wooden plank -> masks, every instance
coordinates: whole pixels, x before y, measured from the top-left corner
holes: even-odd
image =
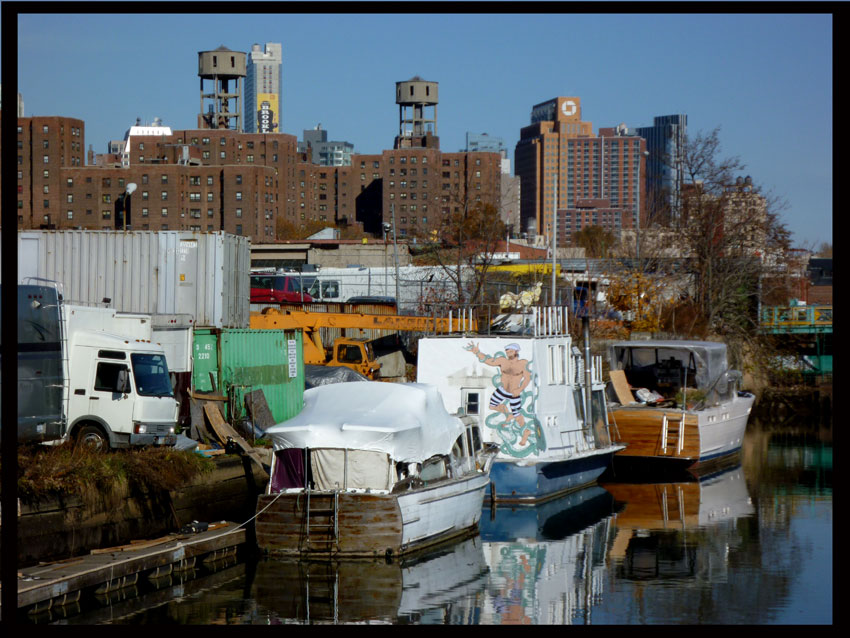
[[[611,370],[609,374],[618,402],[622,405],[629,405],[636,402],[626,378],[625,371],[621,370]]]
[[[205,402],[204,406],[204,410],[209,421],[213,429],[223,444],[226,444],[229,438],[234,443],[253,461],[265,470],[261,457],[245,439],[240,435],[225,421],[217,404],[213,402]]]
[[[207,429],[205,424],[202,405],[196,398],[190,398],[190,434],[192,439],[205,442],[213,441],[213,438]]]
[[[262,389],[258,389],[248,393],[245,397],[245,402],[248,410],[255,425],[264,431],[270,427],[276,424]]]

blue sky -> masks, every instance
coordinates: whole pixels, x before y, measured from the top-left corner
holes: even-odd
[[[687,113],[690,133],[720,128],[721,155],[740,157],[755,182],[788,204],[780,214],[798,246],[809,247],[832,241],[832,74],[832,19],[831,15],[779,14],[361,14],[84,14],[54,15],[41,13],[18,16],[18,80],[27,115],[61,115],[85,120],[85,146],[104,153],[109,139],[121,139],[137,117],[149,123],[157,116],[174,129],[196,128],[200,104],[197,53],[222,46],[248,52],[253,43],[280,42],[283,47],[282,131],[297,136],[320,123],[331,139],[351,141],[358,153],[376,153],[391,147],[398,128],[398,108],[394,101],[395,82],[417,76],[439,83],[438,129],[442,151],[462,150],[467,132],[503,137],[513,161],[514,146],[534,104],[561,95],[580,96],[584,120],[593,123],[593,130],[622,123],[632,127],[652,125],[653,116]]]

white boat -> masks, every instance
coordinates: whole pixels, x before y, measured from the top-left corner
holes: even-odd
[[[562,495],[593,483],[611,463],[612,456],[624,446],[612,443],[608,429],[604,382],[601,377],[601,357],[590,358],[589,348],[584,356],[573,345],[568,331],[566,308],[533,308],[530,313],[511,315],[500,322],[509,330],[506,334],[483,336],[443,336],[419,339],[418,348],[417,381],[438,386],[448,412],[460,411],[476,420],[481,427],[484,440],[499,445],[499,452],[491,472],[491,501],[532,504]]]
[[[317,554],[359,557],[387,557],[404,555],[477,530],[495,449],[483,443],[478,423],[447,413],[435,388],[422,384],[397,384],[370,382],[352,382],[320,386],[304,392],[304,409],[299,415],[264,432],[275,447],[268,488],[258,499],[255,527],[259,548],[273,555]]]
[[[741,447],[747,423],[755,399],[754,394],[737,390],[742,374],[728,366],[726,344],[706,341],[649,340],[619,342],[609,345],[609,358],[612,389],[618,400],[609,404],[609,421],[619,439],[628,446],[617,454],[617,462],[625,458],[637,463],[642,460],[675,459],[675,463],[693,467],[715,461],[738,451]]]

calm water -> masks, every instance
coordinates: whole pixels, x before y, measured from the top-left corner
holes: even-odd
[[[832,430],[803,422],[778,424],[751,422],[740,458],[724,471],[698,481],[666,476],[663,483],[641,484],[622,476],[538,508],[484,510],[480,534],[411,564],[303,564],[271,560],[236,559],[159,583],[156,591],[146,582],[143,590],[127,590],[72,611],[33,620],[63,624],[251,624],[255,625],[356,623],[369,624],[832,624],[833,566]]]

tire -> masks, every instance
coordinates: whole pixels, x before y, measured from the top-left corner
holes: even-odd
[[[99,427],[94,425],[88,424],[79,428],[76,435],[76,445],[80,446],[84,445],[95,451],[106,451],[109,447],[109,439]]]

